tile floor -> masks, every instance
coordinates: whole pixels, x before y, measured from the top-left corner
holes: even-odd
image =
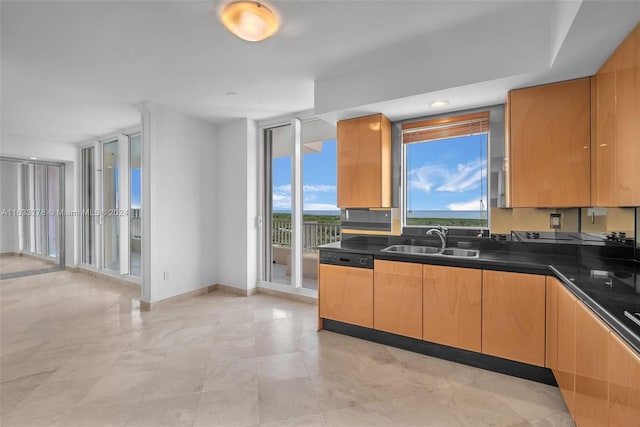
[[[137,287],[113,284],[85,274],[60,272],[0,281],[1,335],[0,360],[1,426],[347,426],[459,426],[463,425],[534,426],[573,425],[558,389],[324,331],[316,332],[316,306],[263,295],[244,298],[219,291],[147,312],[140,313]]]

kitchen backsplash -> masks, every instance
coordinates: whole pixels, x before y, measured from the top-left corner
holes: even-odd
[[[595,233],[609,234],[613,232],[624,232],[629,237],[635,237],[635,208],[609,208],[601,209],[591,212],[587,209],[572,208],[564,209],[515,208],[511,209],[499,208],[491,208],[491,233],[498,234],[508,234],[513,230],[548,231]],[[550,215],[554,212],[560,214],[561,229],[553,229],[550,225]]]

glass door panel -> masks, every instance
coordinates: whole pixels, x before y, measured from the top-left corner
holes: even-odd
[[[338,241],[340,237],[340,211],[337,207],[337,191],[336,182],[337,178],[336,135],[336,127],[321,120],[315,120],[302,123],[302,189],[303,211],[303,231],[302,287],[309,289],[317,290],[317,268],[318,246]]]
[[[141,276],[141,254],[142,234],[141,195],[142,191],[141,174],[141,135],[136,135],[129,138],[130,146],[130,207],[129,211],[130,229],[130,275],[135,276]]]
[[[119,273],[119,225],[120,217],[116,214],[119,208],[118,151],[118,140],[103,144],[103,205],[102,209],[103,229],[103,250],[104,268]]]
[[[266,130],[267,157],[266,176],[267,217],[269,222],[267,229],[271,237],[266,249],[268,266],[267,270],[267,280],[276,283],[291,285],[292,240],[291,195],[291,163],[292,157],[291,126],[287,125]]]
[[[60,167],[52,166],[47,166],[47,207],[48,213],[46,217],[47,219],[48,232],[47,236],[48,242],[48,256],[53,257],[58,257],[59,252],[58,247],[59,241],[58,237],[60,222],[63,218],[62,214],[59,214],[60,204],[60,198],[62,190],[60,187]]]
[[[93,146],[82,150],[82,238],[82,263],[89,265],[95,266],[94,244],[95,228],[95,194],[94,196],[95,186],[94,180],[95,174],[94,160],[95,150]]]

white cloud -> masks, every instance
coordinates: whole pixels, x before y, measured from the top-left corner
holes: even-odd
[[[476,160],[468,163],[459,164],[454,168],[447,168],[440,165],[432,164],[426,164],[418,168],[408,171],[410,187],[429,193],[433,190],[443,192],[461,192],[474,189],[479,187],[481,183],[483,169],[485,168],[485,162],[480,160]]]
[[[440,191],[460,192],[478,188],[481,182],[484,163],[485,162],[478,160],[464,164],[458,164],[456,169],[454,172],[450,171],[445,182],[435,190]]]
[[[326,204],[320,203],[316,204],[310,203],[318,198],[315,193],[319,193],[336,192],[336,185],[312,184],[312,185],[303,185],[304,205],[304,210],[337,210],[338,208],[333,204]],[[291,209],[291,185],[289,184],[282,185],[273,187],[272,202],[273,208],[278,209]]]
[[[315,211],[334,210],[336,211],[340,209],[334,204],[314,203],[305,203],[303,209],[306,211]]]
[[[486,198],[482,198],[482,206],[479,199],[475,199],[470,201],[464,202],[457,202],[447,205],[447,209],[455,211],[464,211],[481,210],[486,209],[487,204],[486,202]]]
[[[308,192],[335,192],[336,190],[336,186],[334,185],[315,185],[311,184],[313,185],[304,185],[303,188],[303,192],[307,193]]]

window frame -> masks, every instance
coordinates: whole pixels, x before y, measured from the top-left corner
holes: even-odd
[[[437,225],[413,225],[407,223],[407,146],[411,144],[419,144],[431,141],[457,138],[455,136],[409,143],[404,143],[402,130],[400,133],[401,157],[400,180],[400,188],[401,210],[400,214],[402,227],[412,229],[429,228]],[[462,230],[466,231],[473,230],[478,230],[484,232],[488,232],[491,228],[491,200],[490,196],[491,184],[491,120],[490,109],[484,109],[480,110],[475,110],[472,112],[485,112],[489,113],[489,125],[487,131],[469,134],[472,135],[483,133],[487,135],[486,160],[485,174],[486,178],[486,187],[484,192],[486,196],[487,225],[482,227],[468,226],[446,226],[451,230]],[[407,123],[456,116],[467,113],[465,112],[451,112],[442,115],[417,119],[408,120]]]

